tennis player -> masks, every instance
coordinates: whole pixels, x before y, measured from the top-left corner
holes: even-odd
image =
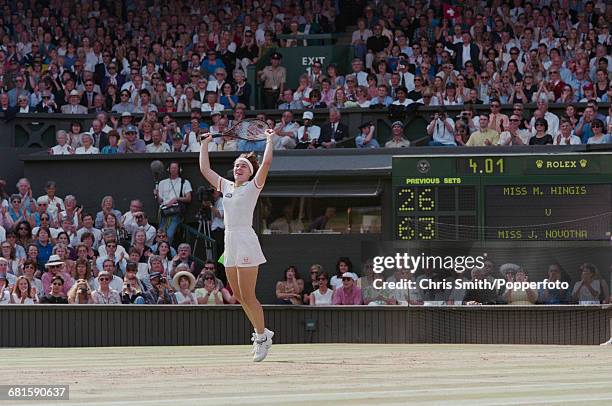
[[[252,361],[259,362],[265,358],[272,344],[273,332],[265,328],[263,308],[256,297],[255,290],[259,265],[266,262],[256,234],[252,227],[253,212],[264,184],[272,161],[273,151],[272,139],[274,130],[265,130],[266,144],[262,162],[260,167],[254,153],[242,154],[235,160],[233,169],[234,183],[224,179],[211,169],[207,144],[213,139],[210,133],[202,136],[199,162],[202,176],[223,195],[225,234],[224,240],[225,244],[224,261],[225,270],[234,295],[239,302],[254,328],[252,339],[254,356]]]

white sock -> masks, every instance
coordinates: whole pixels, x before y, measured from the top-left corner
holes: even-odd
[[[257,340],[264,340],[265,342],[266,337],[265,333],[257,333]]]

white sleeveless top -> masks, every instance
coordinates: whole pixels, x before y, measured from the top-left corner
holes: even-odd
[[[313,294],[315,298],[315,305],[317,306],[330,305],[332,304],[332,300],[333,292],[329,287],[325,294],[321,294],[319,290],[318,289],[313,292]]]
[[[239,187],[235,187],[235,184],[219,176],[219,183],[216,188],[223,194],[224,218],[224,222],[226,231],[231,231],[237,229],[252,228],[253,214],[261,189],[256,183],[254,179],[245,183]]]

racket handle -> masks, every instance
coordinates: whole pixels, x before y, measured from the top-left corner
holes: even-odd
[[[203,137],[207,134],[200,134],[198,137],[198,141],[200,142],[206,137]],[[218,138],[223,136],[223,134],[211,134],[212,138]]]

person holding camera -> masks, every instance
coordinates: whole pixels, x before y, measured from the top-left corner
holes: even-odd
[[[215,189],[212,189],[206,200],[202,199],[202,206],[207,216],[211,221],[211,237],[215,240],[217,249],[217,256],[224,252],[224,234],[225,230],[224,219],[223,198],[222,193]]]
[[[144,304],[145,300],[143,296],[144,286],[140,280],[136,276],[138,269],[138,263],[129,261],[126,266],[126,271],[123,283],[123,288],[121,292],[121,300],[123,304]]]
[[[168,240],[171,244],[178,225],[182,222],[182,218],[187,204],[191,203],[192,193],[191,183],[187,180],[180,177],[181,168],[178,162],[171,162],[168,168],[169,173],[169,177],[160,182],[158,188],[155,189],[154,193],[160,205],[160,229],[165,230],[168,237]]]
[[[456,146],[456,143],[454,135],[454,122],[447,114],[445,110],[440,110],[435,113],[431,121],[427,127],[427,132],[429,136],[432,136],[432,140],[429,143],[430,146]]]
[[[145,293],[144,298],[146,304],[176,304],[176,299],[171,289],[167,279],[163,277],[161,273],[157,272],[150,273],[150,280],[152,288]]]
[[[93,304],[94,300],[92,296],[92,290],[86,279],[79,279],[73,286],[69,291],[67,295],[69,304]]]

